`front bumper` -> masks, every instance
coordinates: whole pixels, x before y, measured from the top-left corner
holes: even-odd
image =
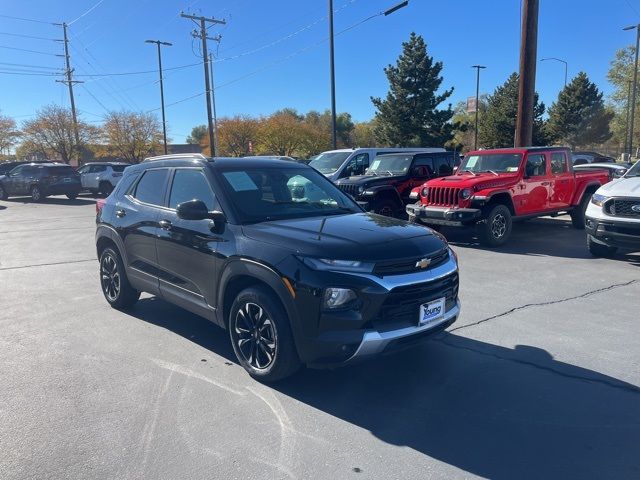
[[[481,218],[482,213],[481,209],[467,208],[437,207],[427,206],[418,203],[407,205],[406,209],[407,215],[412,215],[423,222],[428,224],[432,224],[450,226],[462,226],[466,224],[475,222]]]
[[[597,242],[608,246],[640,250],[640,222],[618,221],[614,220],[610,217],[603,219],[587,216],[585,219],[585,229],[587,234],[592,236]]]

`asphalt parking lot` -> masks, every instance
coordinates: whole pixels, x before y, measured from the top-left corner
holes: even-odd
[[[38,205],[22,198],[0,203],[0,479],[125,478],[139,479],[214,478],[404,479],[411,478],[640,478],[640,254],[620,254],[614,259],[592,259],[585,247],[584,233],[572,229],[568,217],[546,218],[516,225],[510,245],[494,251],[481,248],[464,233],[445,231],[460,259],[462,315],[449,331],[412,350],[334,371],[304,370],[286,382],[270,387],[255,382],[236,364],[225,332],[207,321],[147,295],[128,314],[111,309],[101,295],[94,243],[94,199],[53,197]]]

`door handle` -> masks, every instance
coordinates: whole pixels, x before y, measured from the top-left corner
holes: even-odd
[[[165,230],[170,230],[172,226],[171,222],[167,220],[160,220],[159,223],[160,227]]]
[[[125,210],[121,209],[120,209],[115,212],[116,217],[121,218],[125,216],[126,214]]]
[[[541,185],[544,186],[550,186],[551,184],[551,182],[542,182]]]

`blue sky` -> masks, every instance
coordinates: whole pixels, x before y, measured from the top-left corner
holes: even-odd
[[[0,111],[21,121],[30,118],[38,108],[49,103],[68,105],[68,90],[52,76],[21,74],[52,71],[63,64],[62,45],[49,39],[62,37],[61,27],[6,17],[12,16],[48,22],[70,22],[72,64],[84,84],[76,86],[76,105],[85,121],[99,122],[106,110],[151,110],[160,107],[156,73],[102,77],[80,75],[145,71],[157,69],[156,46],[143,43],[147,38],[172,42],[174,46],[163,49],[163,67],[168,68],[198,63],[199,46],[189,35],[195,24],[178,16],[181,11],[227,19],[227,26],[212,27],[211,34],[222,34],[215,67],[217,109],[219,116],[268,114],[285,106],[304,111],[329,108],[327,0],[101,0],[53,2],[46,0],[13,0],[0,3],[0,73]],[[410,0],[409,6],[388,17],[377,17],[336,37],[337,111],[349,111],[356,120],[368,120],[374,113],[369,96],[384,96],[388,85],[382,68],[396,59],[411,30],[425,37],[430,54],[444,63],[444,88],[455,87],[452,104],[475,94],[475,75],[470,65],[479,63],[489,67],[482,72],[481,91],[489,93],[518,68],[520,0]],[[583,69],[605,93],[611,92],[605,75],[616,50],[635,41],[633,32],[622,32],[621,27],[640,22],[640,0],[541,0],[538,57],[555,56],[569,61],[569,78]],[[165,95],[169,136],[181,143],[194,125],[206,123],[204,96],[169,105],[204,91],[202,65],[165,71]],[[334,0],[336,33],[398,2],[400,0]],[[545,104],[550,105],[563,85],[564,69],[559,62],[538,63],[536,88]]]

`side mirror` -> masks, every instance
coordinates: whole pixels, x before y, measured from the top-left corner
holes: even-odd
[[[186,220],[203,220],[209,218],[209,212],[204,202],[200,200],[192,200],[190,201],[184,202],[178,205],[176,211],[179,218]]]

